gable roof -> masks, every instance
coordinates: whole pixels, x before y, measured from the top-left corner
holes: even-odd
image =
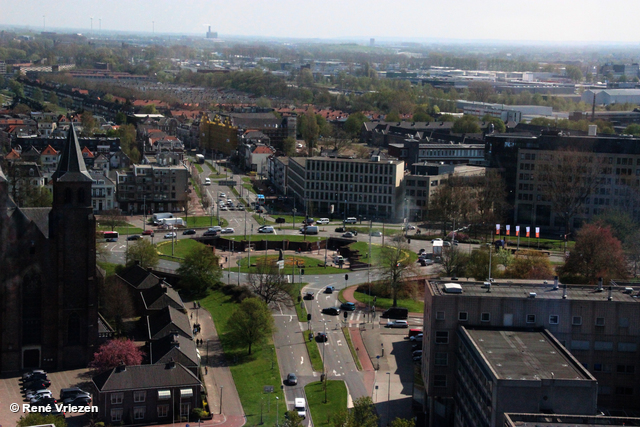
[[[5,156],[5,160],[11,160],[20,159],[20,154],[14,149],[13,149]]]
[[[162,283],[158,283],[157,285],[142,291],[141,296],[146,310],[159,310],[164,308],[170,306],[181,311],[186,312],[183,302],[177,291],[166,284]]]
[[[118,367],[93,377],[93,383],[100,392],[106,392],[130,390],[170,388],[188,386],[200,386],[201,384],[197,377],[185,367],[179,363],[169,364],[159,364],[126,366],[125,368]]]
[[[52,176],[52,180],[57,181],[64,181],[68,182],[81,181],[93,181],[90,175],[87,171],[85,163],[81,153],[77,136],[73,124],[71,124],[68,133],[62,156],[58,164],[57,169]]]
[[[255,154],[273,154],[273,152],[268,147],[263,145],[259,145],[254,149],[252,153]]]
[[[192,338],[191,326],[188,315],[170,306],[168,306],[163,309],[148,316],[148,324],[149,340],[156,340],[176,332],[190,339]]]
[[[46,238],[50,237],[49,236],[49,214],[52,208],[48,207],[34,207],[30,208],[20,208],[26,217],[33,221],[33,222]]]
[[[161,279],[146,269],[137,264],[134,264],[117,274],[119,277],[131,286],[139,290],[151,288],[159,283]]]
[[[91,151],[86,145],[82,150],[82,153],[83,157],[93,158],[94,156],[94,155]]]
[[[50,144],[41,152],[41,155],[57,155],[58,153],[57,149],[56,151]]]
[[[191,340],[179,334],[170,334],[158,340],[151,342],[149,346],[150,350],[150,363],[154,364],[159,363],[167,363],[173,360],[174,361],[188,367],[198,366],[198,354],[195,343]]]

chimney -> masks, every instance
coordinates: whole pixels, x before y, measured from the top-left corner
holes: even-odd
[[[558,280],[559,280],[558,276],[554,276],[554,281],[553,290],[558,290],[559,287],[558,282],[559,284]]]
[[[567,297],[567,284],[564,284],[563,287],[563,297],[561,298],[566,299]]]
[[[612,291],[613,287],[611,286],[609,286],[608,299],[608,301],[612,301],[613,297],[612,299]]]
[[[126,371],[126,365],[122,364],[121,364],[116,367],[116,372],[118,372],[118,373]]]
[[[147,271],[150,273],[154,272],[153,271],[153,268],[151,267],[147,267]]]
[[[602,292],[603,290],[603,279],[604,278],[600,277],[598,279],[598,285],[597,292]]]
[[[171,359],[166,365],[166,369],[174,369],[176,366],[175,362],[172,357]]]

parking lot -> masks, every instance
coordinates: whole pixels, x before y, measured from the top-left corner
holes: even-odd
[[[0,426],[14,426],[23,414],[22,409],[23,404],[30,403],[23,396],[21,386],[21,375],[17,375],[13,377],[0,379]],[[91,380],[87,369],[74,370],[48,373],[48,378],[51,382],[50,390],[55,398],[59,398],[61,389],[76,386],[94,394],[93,388],[90,386]],[[69,427],[78,427],[87,424],[87,419],[86,414],[67,414],[66,418]],[[11,403],[16,403],[20,405],[20,410],[16,413],[12,412],[9,407]]]

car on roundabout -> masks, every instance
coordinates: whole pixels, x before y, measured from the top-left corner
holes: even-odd
[[[174,232],[168,232],[170,233],[166,233],[164,236],[165,239],[176,238],[177,236],[178,235]]]

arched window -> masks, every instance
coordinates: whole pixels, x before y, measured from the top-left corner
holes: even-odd
[[[78,204],[83,205],[85,204],[85,190],[82,188],[80,188],[77,193]]]
[[[80,343],[80,321],[79,317],[77,313],[73,313],[68,317],[67,340],[68,344],[76,344]]]
[[[67,204],[72,202],[72,191],[70,188],[66,188],[64,191],[64,203]]]

